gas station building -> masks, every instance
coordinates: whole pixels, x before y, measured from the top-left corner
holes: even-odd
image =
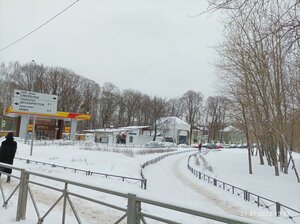
[[[32,132],[33,123],[35,123],[35,138],[40,139],[61,139],[64,132],[65,133],[69,133],[70,140],[75,140],[77,128],[78,121],[83,120],[87,121],[90,120],[90,115],[88,114],[65,112],[58,111],[54,114],[34,113],[30,112],[26,112],[14,111],[12,106],[10,106],[4,110],[4,115],[16,119],[16,128],[15,135],[22,138],[26,138],[28,132]],[[35,122],[32,121],[35,119]]]

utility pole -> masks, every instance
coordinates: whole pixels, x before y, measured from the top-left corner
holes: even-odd
[[[31,143],[30,152],[30,156],[32,156],[33,150],[33,144],[35,132],[36,116],[34,113],[33,118],[33,123],[32,130]],[[32,61],[34,65],[33,73],[34,74],[36,68],[36,65],[35,60],[32,60]],[[34,78],[33,79],[31,85],[31,92],[33,92],[34,82]],[[35,76],[33,74],[33,77]]]
[[[33,74],[33,79],[31,85],[31,92],[33,92],[34,82],[34,72],[35,74],[36,65],[35,60],[32,60],[32,62],[34,66],[33,67],[33,71],[32,76]]]

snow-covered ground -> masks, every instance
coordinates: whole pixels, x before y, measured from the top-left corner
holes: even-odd
[[[68,179],[119,192],[136,194],[137,196],[168,203],[204,212],[245,220],[249,222],[270,223],[294,223],[285,216],[276,217],[275,213],[263,208],[258,208],[256,204],[248,202],[232,194],[195,177],[187,168],[187,161],[189,156],[198,152],[191,147],[191,151],[169,156],[158,162],[145,167],[143,172],[147,180],[147,190],[141,189],[140,182],[135,180],[122,180],[118,178],[107,178],[96,175],[87,176],[86,174],[47,165],[28,163],[22,160],[16,159],[13,165],[44,174]],[[201,154],[191,158],[190,163],[193,168],[210,176],[270,199],[300,211],[300,185],[296,180],[295,175],[291,169],[288,175],[282,174],[276,178],[272,167],[259,165],[258,157],[253,157],[253,175],[248,175],[247,151],[243,149],[204,150]],[[142,154],[147,149],[133,148],[114,148],[112,153],[110,147],[91,144],[87,145],[66,145],[48,144],[34,145],[32,157],[30,154],[30,145],[24,144],[23,140],[19,140],[16,157],[21,158],[40,161],[48,163],[92,171],[136,178],[140,178],[141,164],[147,161],[162,155],[164,153],[154,153]],[[80,216],[84,223],[113,223],[123,214],[104,207],[97,207],[88,203],[77,202],[76,206],[81,210]],[[145,206],[145,210],[178,218],[177,221],[181,223],[216,223],[211,221],[177,214],[168,212],[164,210]],[[9,201],[7,209],[0,207],[1,223],[15,223],[16,212],[15,207],[17,203],[16,195]],[[42,188],[34,188],[38,192],[40,203],[46,208],[50,206],[56,194],[49,192]],[[26,219],[20,222],[24,224],[36,223],[37,219],[32,203],[28,203]],[[5,177],[1,177],[1,183],[6,195],[14,189],[19,180],[13,178],[11,183],[5,183]],[[56,211],[47,216],[44,223],[60,223],[61,214]],[[126,207],[126,202],[109,196],[94,196],[99,197]],[[298,171],[300,171],[300,155],[295,153],[294,157]],[[69,211],[67,218],[67,223],[77,223]],[[294,219],[295,223],[300,223],[300,217]],[[148,219],[146,223],[158,223]],[[81,194],[93,194],[86,193],[81,190]],[[173,150],[188,150],[185,148]]]

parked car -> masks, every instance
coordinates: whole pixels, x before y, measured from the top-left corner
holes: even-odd
[[[202,147],[210,149],[214,149],[216,146],[215,144],[209,143],[206,143],[202,144]]]
[[[237,148],[237,145],[235,144],[230,144],[229,148]]]
[[[223,148],[230,148],[230,146],[231,145],[227,144],[222,145],[225,147]]]
[[[223,144],[221,143],[216,143],[215,146],[216,149],[224,148]]]

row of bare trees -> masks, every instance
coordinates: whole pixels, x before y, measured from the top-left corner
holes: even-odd
[[[292,158],[287,156],[295,146],[300,136],[300,116],[300,96],[299,92],[300,86],[300,0],[210,0],[210,10],[221,10],[225,16],[225,41],[218,49],[220,59],[217,63],[218,71],[228,98],[232,101],[235,123],[245,132],[249,145],[254,142],[259,143],[259,155],[261,164],[264,164],[264,157],[267,163],[275,167],[275,175],[279,175],[279,169],[286,173]],[[249,147],[249,172],[252,173],[250,151]]]
[[[190,134],[193,128],[203,126],[207,123],[214,127],[216,133],[219,128],[224,127],[222,123],[225,119],[220,120],[220,115],[213,115],[209,114],[204,116],[205,113],[212,113],[210,108],[206,109],[203,105],[204,97],[201,93],[192,90],[188,91],[180,97],[169,99],[162,98],[158,96],[151,97],[138,91],[130,89],[120,90],[117,86],[112,83],[106,83],[101,87],[95,82],[82,77],[67,69],[59,67],[50,67],[30,62],[23,65],[17,62],[0,65],[0,101],[1,111],[12,103],[12,99],[15,89],[58,95],[58,111],[65,111],[91,114],[91,121],[85,123],[81,121],[79,129],[94,128],[101,128],[118,127],[134,125],[152,125],[155,133],[157,129],[157,121],[160,117],[169,116],[176,116],[191,124]],[[217,140],[218,136],[214,134],[210,139]],[[193,142],[191,134],[189,142]],[[215,98],[210,96],[209,101]],[[212,116],[218,116],[217,120]],[[215,122],[215,124],[211,125],[210,122]]]

